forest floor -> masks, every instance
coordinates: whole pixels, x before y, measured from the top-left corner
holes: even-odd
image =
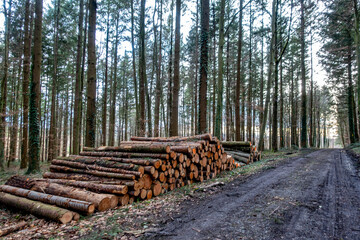
[[[343,150],[329,150],[282,151],[275,153],[264,153],[262,161],[221,174],[218,178],[184,187],[159,196],[153,199],[84,217],[79,221],[63,225],[39,219],[30,215],[18,213],[0,208],[0,228],[25,219],[31,224],[28,228],[8,236],[8,239],[160,239],[360,239],[360,181],[357,171],[357,159],[352,157]]]

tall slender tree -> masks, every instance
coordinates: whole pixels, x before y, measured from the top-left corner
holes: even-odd
[[[208,50],[209,28],[209,12],[210,14],[209,0],[201,0],[201,28],[200,43],[201,47],[200,62],[200,69],[199,104],[199,122],[198,133],[203,133],[207,131],[207,124],[206,120],[207,112],[207,82],[208,60]]]
[[[31,78],[30,87],[30,98],[29,121],[29,149],[32,149],[29,152],[29,161],[27,173],[29,174],[40,170],[40,108],[40,99],[41,95],[40,88],[41,90],[40,81],[41,70],[42,50],[42,24],[43,0],[35,0],[35,17],[34,38],[34,42],[32,54]]]
[[[172,103],[170,127],[170,136],[177,136],[178,134],[178,120],[179,122],[178,115],[179,98],[180,78],[180,28],[181,6],[181,0],[176,0],[176,15],[175,34],[174,57],[174,72],[172,94]]]
[[[73,122],[72,141],[72,153],[77,155],[80,151],[80,139],[81,133],[80,129],[82,115],[81,112],[82,106],[81,108],[82,96],[82,87],[83,83],[81,65],[82,57],[83,27],[84,4],[84,0],[79,0],[79,10],[78,31],[77,42],[76,65],[75,88],[74,114]]]
[[[4,170],[5,154],[4,149],[5,151],[5,139],[6,119],[6,114],[7,96],[8,86],[7,88],[8,80],[9,58],[10,31],[11,25],[10,27],[11,21],[11,11],[12,1],[10,0],[7,8],[5,0],[3,2],[5,21],[5,47],[3,65],[3,69],[4,73],[1,83],[1,89],[0,112],[0,171]]]
[[[303,149],[307,147],[307,118],[306,111],[307,113],[306,106],[306,84],[305,53],[305,7],[304,0],[300,0],[301,12],[301,23],[300,30],[301,52],[301,77],[302,81],[301,88],[301,130],[300,145]]]
[[[139,46],[139,86],[140,84],[139,92],[140,96],[139,97],[139,108],[140,112],[139,117],[139,136],[145,136],[145,91],[146,75],[146,69],[145,48],[145,8],[146,0],[141,0],[140,13]]]
[[[28,97],[29,91],[30,65],[31,47],[31,38],[30,23],[31,7],[30,0],[26,0],[25,5],[25,10],[24,33],[25,34],[24,41],[24,50],[23,73],[23,83],[22,87],[23,93],[23,125],[22,132],[21,155],[21,159],[20,168],[23,169],[27,167],[28,159],[28,127],[29,95]]]
[[[96,99],[96,55],[95,50],[96,28],[96,13],[97,5],[96,0],[89,0],[89,11],[88,46],[88,61],[87,84],[87,106],[86,123],[86,127],[85,146],[90,147],[94,147],[96,138],[95,139],[96,133],[96,105],[95,107]]]
[[[241,125],[240,106],[240,99],[241,79],[241,71],[242,51],[242,30],[243,10],[243,0],[240,0],[240,7],[239,20],[238,41],[237,65],[236,80],[235,101],[235,126],[236,124],[235,130],[236,132],[235,137],[236,141],[240,141],[241,139]]]
[[[55,13],[56,11],[54,22],[55,22],[54,27],[54,44],[53,51],[54,61],[52,81],[51,88],[51,117],[50,121],[49,144],[49,148],[48,159],[46,160],[50,161],[57,157],[57,149],[56,124],[57,115],[56,112],[56,99],[57,91],[58,71],[57,73],[58,67],[58,47],[59,35],[58,31],[59,27],[60,9],[60,0],[55,1]]]
[[[106,145],[107,127],[107,113],[108,83],[108,60],[109,44],[110,24],[110,11],[109,2],[108,4],[107,23],[106,32],[105,61],[104,83],[103,95],[103,99],[102,118],[102,136],[101,143],[102,145]]]
[[[217,97],[217,107],[216,116],[215,131],[215,135],[219,138],[221,138],[221,132],[223,105],[223,59],[224,37],[224,28],[225,6],[225,0],[221,0],[220,3],[220,7],[219,28],[219,37],[218,58],[218,76]]]

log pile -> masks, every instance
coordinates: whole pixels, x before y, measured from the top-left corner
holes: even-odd
[[[43,174],[43,178],[36,178],[30,179],[18,176],[14,176],[7,181],[6,185],[0,186],[0,203],[15,208],[26,211],[38,216],[47,218],[64,223],[80,217],[78,213],[87,215],[92,214],[95,210],[102,211],[139,200],[145,200],[182,186],[202,181],[216,177],[220,172],[233,169],[242,165],[234,160],[238,155],[228,155],[218,139],[208,134],[189,137],[156,138],[144,137],[132,137],[131,141],[121,142],[119,146],[106,146],[95,148],[84,148],[80,155],[65,157],[59,157],[51,161],[50,171]]]
[[[226,152],[234,158],[236,162],[239,162],[239,164],[243,165],[255,162],[261,160],[261,153],[257,151],[257,148],[250,143],[252,142],[240,141],[225,141],[221,142],[221,144],[224,148]]]

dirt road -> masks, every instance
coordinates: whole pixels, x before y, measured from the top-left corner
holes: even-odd
[[[269,169],[259,174],[252,176],[244,181],[239,179],[225,185],[218,193],[196,203],[185,205],[181,213],[157,232],[146,237],[154,239],[353,239],[360,239],[360,181],[352,160],[343,150],[328,150],[317,151],[297,158],[289,159],[279,166],[273,169]]]

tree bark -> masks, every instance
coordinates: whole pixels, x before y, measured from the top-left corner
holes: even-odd
[[[276,27],[275,25],[277,20],[277,0],[273,0],[272,5],[272,17],[271,30],[272,30],[270,46],[269,63],[267,81],[267,90],[265,104],[265,108],[262,123],[263,123],[260,130],[260,135],[259,142],[258,146],[260,151],[264,150],[264,140],[265,130],[267,119],[267,114],[268,116],[270,98],[271,82],[272,73],[274,62],[275,41]]]
[[[238,42],[237,47],[238,45],[237,56],[237,67],[236,80],[235,101],[235,120],[236,128],[235,126],[236,132],[235,137],[236,141],[240,141],[241,139],[241,126],[240,105],[240,101],[241,75],[242,47],[242,26],[243,10],[242,12],[243,6],[243,0],[240,0],[240,6],[239,23]]]
[[[28,225],[28,223],[24,221],[21,221],[21,222],[14,225],[12,225],[8,227],[4,228],[0,230],[0,237],[2,237],[19,230],[22,229]]]
[[[96,125],[96,65],[96,55],[95,51],[96,51],[95,47],[96,33],[96,11],[97,5],[96,0],[89,0],[89,18],[88,41],[88,61],[87,84],[87,104],[86,123],[86,127],[85,146],[91,147],[95,147]]]
[[[36,172],[40,170],[40,141],[39,124],[40,99],[41,95],[40,88],[41,61],[42,57],[42,22],[43,0],[36,0],[35,5],[35,21],[34,38],[33,53],[31,70],[32,74],[30,85],[30,100],[29,123],[29,149],[32,149],[29,152],[29,164],[28,168],[27,173],[31,173]]]
[[[4,4],[5,26],[5,47],[3,64],[3,68],[4,74],[1,83],[1,91],[0,114],[0,171],[4,171],[4,163],[6,158],[5,153],[5,142],[6,135],[5,137],[6,123],[6,116],[7,94],[8,75],[9,61],[9,49],[10,39],[11,17],[11,10],[12,0],[9,1],[9,10],[6,6],[6,1],[4,0]]]
[[[353,104],[354,102],[353,95],[352,76],[352,67],[351,46],[352,45],[348,46],[347,66],[348,78],[348,104],[348,115],[349,131],[350,143],[355,143],[356,141],[355,133],[354,114],[354,108]],[[325,122],[324,124],[324,129],[325,129]],[[324,134],[325,134],[325,130],[324,130]]]
[[[110,19],[110,12],[109,3],[108,5],[107,21],[106,36],[106,44],[105,49],[106,47],[105,54],[105,64],[104,81],[103,100],[102,119],[102,136],[101,143],[102,145],[106,145],[107,121],[107,109],[108,81],[108,59],[109,45],[109,41],[110,23],[109,25]]]
[[[360,26],[360,22],[359,24],[360,19],[358,7],[357,2],[357,0],[353,0],[354,4],[355,25],[355,32],[354,36],[355,40],[356,56],[356,61],[358,73],[357,74],[357,84],[358,106],[358,111],[359,123],[355,123],[359,125],[359,131],[360,129],[360,48],[360,31],[359,33]],[[360,136],[360,131],[359,134]]]
[[[139,136],[145,136],[145,120],[146,122],[145,115],[145,89],[146,75],[146,69],[145,48],[145,4],[146,0],[141,0],[140,16],[139,49],[139,78],[140,88],[139,95],[140,93],[139,100],[139,104],[140,104],[139,108],[140,112],[139,117]]]
[[[7,185],[1,185],[0,188],[1,191],[7,193],[17,196],[26,198],[31,200],[43,202],[43,203],[55,205],[59,207],[66,208],[71,210],[78,211],[88,214],[92,214],[94,212],[95,208],[94,204],[85,201],[81,201],[73,199],[60,196],[56,196],[43,193],[25,189],[11,186]]]
[[[224,36],[224,28],[225,6],[225,0],[221,0],[220,5],[220,9],[219,30],[219,38],[218,59],[218,72],[217,103],[216,119],[215,128],[215,136],[221,139],[222,114],[223,110],[223,58]]]
[[[306,148],[307,146],[307,127],[306,98],[306,83],[305,54],[305,11],[304,0],[300,0],[301,8],[301,25],[300,30],[301,52],[301,75],[302,83],[301,92],[302,90],[301,97],[301,145],[300,143],[301,148]]]
[[[77,44],[76,63],[76,69],[75,90],[74,113],[73,124],[72,147],[72,153],[77,155],[80,151],[81,129],[80,125],[81,125],[82,94],[82,78],[81,63],[82,57],[83,25],[84,0],[80,0],[79,4],[80,11],[79,9],[78,32]]]
[[[139,129],[140,124],[139,120],[140,112],[138,100],[138,86],[136,74],[136,57],[135,50],[134,31],[134,27],[135,29],[134,22],[134,10],[133,3],[134,5],[134,0],[131,0],[131,34],[132,54],[132,62],[133,78],[135,95],[135,99],[136,119],[136,129],[135,133],[137,134]]]
[[[99,194],[84,190],[72,187],[60,185],[61,184],[42,182],[36,182],[32,185],[31,190],[39,192],[44,192],[48,194],[66,197],[67,198],[71,198],[93,203],[98,211],[105,211],[112,207],[112,202],[114,198],[118,199],[113,195],[103,194]]]
[[[11,208],[15,208],[20,210],[28,212],[31,214],[49,219],[65,224],[71,221],[76,214],[77,213],[64,209],[50,205],[20,197],[15,196],[7,193],[0,192],[0,201],[3,205]]]
[[[23,83],[22,87],[23,95],[23,125],[22,132],[21,155],[21,159],[20,168],[23,169],[27,167],[28,161],[28,125],[29,103],[29,88],[30,66],[31,44],[31,26],[30,15],[32,15],[30,0],[26,0],[25,5],[25,14],[24,31],[25,35],[24,42],[24,50],[23,73]]]
[[[117,17],[116,22],[115,45],[114,48],[115,48],[114,53],[114,71],[112,79],[111,96],[110,110],[109,123],[109,134],[108,145],[110,146],[114,146],[115,144],[115,112],[116,106],[117,86],[117,80],[118,82],[117,75],[118,55],[118,38],[119,20]]]
[[[201,0],[201,45],[200,68],[200,74],[199,107],[199,111],[198,134],[207,132],[207,124],[206,120],[207,112],[207,82],[208,60],[208,48],[209,26],[209,0]]]
[[[59,36],[58,32],[60,13],[60,1],[58,0],[55,3],[55,10],[56,8],[54,31],[54,42],[53,55],[54,59],[53,68],[53,72],[51,88],[51,116],[50,120],[49,141],[49,149],[47,161],[51,161],[53,159],[57,157],[57,152],[56,150],[58,146],[57,145],[56,122],[57,117],[56,106],[57,84],[58,78],[57,80],[58,56],[58,44]],[[59,142],[59,146],[60,144],[60,140]]]
[[[155,95],[154,122],[154,137],[158,137],[159,135],[159,129],[160,109],[160,104],[162,92],[161,79],[162,49],[162,30],[163,4],[163,0],[160,0],[160,13],[159,11],[160,26],[158,55],[157,58],[159,59],[155,59],[156,63],[156,86]],[[157,36],[154,32],[155,41]]]
[[[181,6],[181,0],[176,0],[176,16],[175,33],[174,56],[174,74],[173,79],[172,98],[172,102],[170,126],[170,136],[178,136],[178,121],[179,123],[178,116],[179,99],[180,77],[180,28]]]

